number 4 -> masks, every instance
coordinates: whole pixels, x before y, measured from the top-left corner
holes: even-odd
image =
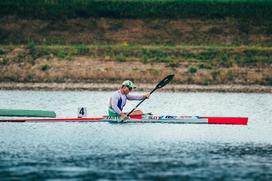
[[[88,117],[87,116],[87,108],[85,107],[81,107],[79,108],[78,109],[78,118]]]

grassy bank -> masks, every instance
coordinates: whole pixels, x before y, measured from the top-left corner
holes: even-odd
[[[39,0],[35,1],[3,0],[0,4],[1,9],[0,16],[0,82],[76,82],[89,83],[98,82],[102,83],[117,82],[127,79],[150,83],[159,81],[165,74],[176,73],[175,83],[182,84],[217,85],[226,84],[251,85],[272,85],[272,47],[272,10],[272,1],[266,0],[150,0],[83,0],[79,1],[73,0]]]
[[[268,65],[272,64],[272,47],[254,46],[230,46],[214,45],[204,46],[182,45],[133,45],[125,43],[109,45],[87,45],[83,44],[73,45],[36,45],[33,41],[26,45],[1,45],[0,53],[10,52],[18,47],[26,48],[26,52],[18,54],[15,58],[20,62],[28,58],[33,61],[42,56],[53,55],[58,58],[70,60],[75,56],[87,56],[92,58],[105,60],[108,61],[131,62],[136,61],[144,63],[165,63],[170,66],[177,67],[182,63],[186,62],[191,63],[196,63],[199,67],[210,68],[231,67],[235,65],[242,67],[255,66],[255,67]]]
[[[196,19],[125,19],[99,18],[78,18],[62,20],[51,20],[29,19],[14,17],[4,17],[0,19],[0,44],[26,44],[32,41],[39,44],[122,44],[122,43],[147,45],[151,44],[164,45],[178,45],[182,44],[191,45],[229,45],[272,46],[272,21],[265,19],[258,21],[254,21],[250,19],[243,20],[238,18],[214,19],[204,19],[200,18]]]
[[[152,82],[169,73],[176,73],[176,83],[199,84],[203,85],[218,84],[236,84],[249,85],[253,84],[272,85],[271,65],[272,63],[272,47],[244,46],[187,46],[178,45],[174,46],[152,45],[132,45],[125,43],[121,44],[107,45],[38,45],[34,43],[30,43],[26,45],[2,45],[0,51],[0,65],[1,81],[38,82],[107,82],[120,80],[128,78],[148,82]],[[145,74],[145,80],[142,79]]]

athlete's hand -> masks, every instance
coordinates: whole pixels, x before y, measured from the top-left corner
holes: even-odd
[[[128,116],[123,112],[120,113],[121,120],[124,120],[128,118]]]
[[[146,93],[145,95],[144,93],[144,97],[148,99],[150,97],[150,93]]]

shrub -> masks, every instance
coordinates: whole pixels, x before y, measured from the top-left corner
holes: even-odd
[[[30,41],[32,42],[29,42],[26,46],[27,49],[31,50],[35,49],[36,45],[34,42],[35,41]]]
[[[18,53],[15,59],[14,58],[15,62],[23,62],[25,57],[23,54],[24,53],[19,52],[21,53]]]
[[[143,55],[143,63],[146,64],[149,62],[149,58],[145,55]]]
[[[209,49],[203,52],[198,55],[197,56],[198,59],[206,61],[209,60],[215,59],[216,57],[219,53],[217,50],[213,49]]]
[[[176,68],[180,66],[179,61],[177,60],[170,60],[168,64],[169,67]]]
[[[0,47],[0,55],[3,55],[4,53],[4,49],[3,51]]]
[[[211,72],[211,77],[212,75],[213,80],[219,80],[220,79],[219,75],[220,77],[220,70],[215,70]]]
[[[197,68],[192,66],[191,65],[188,69],[188,72],[193,74],[197,72]]]
[[[159,76],[161,73],[161,72],[155,69],[151,68],[152,69],[147,69],[148,72],[151,72],[149,73],[155,76]]]
[[[202,85],[208,86],[210,83],[210,81],[206,78],[202,81]]]
[[[246,22],[246,20],[241,20],[239,24],[238,25],[238,29],[241,34],[244,33],[244,34],[248,34],[250,31],[250,26],[249,22]]]
[[[1,63],[3,65],[7,65],[9,61],[8,59],[4,58]]]
[[[201,63],[196,66],[200,69],[212,69],[212,66],[211,65],[207,65],[203,63]]]
[[[264,81],[266,82],[263,84],[272,86],[272,76],[271,75],[264,78],[266,79]]]
[[[225,53],[223,53],[220,57],[220,61],[219,62],[220,66],[225,67],[231,67],[232,65],[232,61],[230,59],[229,55]]]
[[[208,30],[208,34],[213,35],[223,34],[224,32],[225,31],[221,28],[215,27],[213,27]]]
[[[234,76],[232,71],[230,69],[226,74],[226,79],[229,81],[233,81],[234,80]]]
[[[201,64],[196,65],[199,67],[197,68],[204,69],[205,67],[205,66],[202,62]]]
[[[35,59],[39,57],[39,51],[38,53],[36,45],[34,41],[29,42],[26,46],[26,47],[29,51],[30,55],[34,58],[32,59]]]
[[[116,56],[116,60],[120,61],[121,62],[125,62],[126,60],[126,58],[123,53],[121,53]]]
[[[68,57],[68,53],[61,50],[59,51],[55,54],[58,58],[64,59]]]
[[[41,70],[45,72],[46,71],[48,71],[50,67],[49,66],[48,64],[45,64],[41,66]]]
[[[88,53],[89,52],[89,48],[84,44],[80,44],[80,45],[75,46],[76,49],[76,53],[80,55],[83,55]]]

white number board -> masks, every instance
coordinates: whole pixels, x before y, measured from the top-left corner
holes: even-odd
[[[78,110],[78,118],[86,118],[87,116],[87,107],[79,107]]]

